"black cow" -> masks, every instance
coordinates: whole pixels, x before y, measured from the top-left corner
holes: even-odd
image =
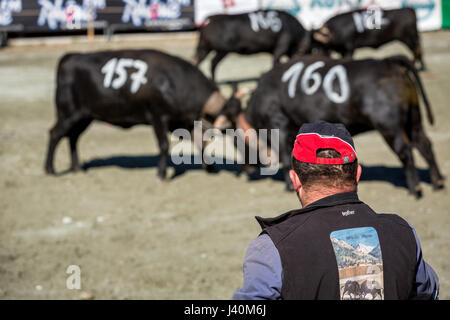
[[[429,164],[431,181],[435,189],[442,188],[444,179],[440,172],[429,140],[426,136],[422,125],[419,104],[418,88],[422,96],[430,122],[434,122],[428,101],[418,74],[411,62],[405,56],[397,56],[379,60],[372,59],[360,60],[343,59],[339,60],[315,56],[304,56],[279,65],[261,77],[256,89],[253,93],[244,112],[229,118],[236,126],[245,130],[249,128],[260,129],[279,129],[279,147],[280,159],[285,168],[289,168],[292,148],[298,128],[304,123],[322,120],[334,123],[343,123],[352,135],[377,129],[404,165],[409,191],[417,197],[421,196],[418,174],[414,164],[412,147],[416,147]],[[292,190],[288,170],[283,170],[287,189]],[[228,112],[224,107],[223,114]]]
[[[383,299],[382,292],[382,290],[380,286],[376,281],[366,280],[362,282],[360,286],[361,298],[364,299],[366,298],[367,294],[371,294],[373,301],[378,295],[382,299]],[[369,289],[368,281],[372,281],[370,283],[372,284]]]
[[[342,295],[341,300],[344,300],[344,295],[347,294],[349,295],[350,299],[354,300],[356,299],[360,299],[361,297],[361,289],[359,284],[357,281],[353,281],[349,280],[345,283]]]
[[[56,104],[57,122],[51,130],[45,167],[47,173],[54,174],[53,160],[55,148],[62,137],[69,137],[72,164],[70,169],[75,170],[79,169],[79,165],[76,146],[79,136],[93,120],[99,120],[125,128],[140,124],[148,124],[153,126],[160,148],[160,158],[158,166],[158,178],[165,179],[169,145],[167,133],[177,128],[193,129],[195,120],[203,119],[211,123],[226,103],[214,82],[206,78],[200,70],[191,64],[179,58],[154,50],[122,50],[120,51],[109,51],[81,54],[68,54],[61,58],[57,72]]]
[[[309,34],[295,17],[285,12],[276,10],[261,10],[243,14],[227,15],[223,14],[210,16],[200,28],[200,36],[196,52],[195,63],[197,65],[201,63],[211,51],[217,52],[211,63],[211,73],[212,79],[215,79],[215,71],[218,64],[227,54],[232,52],[242,54],[252,54],[264,52],[272,53],[274,56],[274,63],[278,62],[283,55],[287,55],[290,57],[297,52],[301,52],[306,51],[309,46],[310,38]]]
[[[420,71],[425,69],[417,25],[416,12],[411,8],[405,8],[390,10],[385,10],[378,8],[370,8],[352,11],[337,15],[327,20],[318,31],[312,32],[312,47],[318,44],[327,52],[330,50],[336,51],[346,57],[351,57],[356,49],[362,47],[368,47],[377,48],[386,43],[396,40],[403,42],[413,53],[415,61],[420,61]]]

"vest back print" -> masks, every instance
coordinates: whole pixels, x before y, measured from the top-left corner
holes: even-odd
[[[381,248],[377,232],[373,227],[362,227],[335,231],[330,234],[330,238],[336,258],[338,268],[340,295],[341,300],[354,299],[362,300],[373,299],[384,299],[383,265]]]

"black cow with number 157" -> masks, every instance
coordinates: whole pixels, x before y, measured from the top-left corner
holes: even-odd
[[[50,131],[50,136],[45,169],[48,174],[55,174],[53,162],[55,149],[59,141],[66,136],[69,140],[72,164],[71,169],[76,171],[79,167],[77,151],[78,138],[94,119],[124,128],[128,128],[140,124],[153,125],[160,149],[160,158],[158,166],[158,178],[165,179],[169,145],[167,133],[179,128],[193,130],[195,120],[201,120],[221,127],[216,118],[226,102],[215,83],[204,76],[200,70],[185,60],[154,50],[119,50],[88,53],[71,53],[63,56],[58,64],[55,102],[56,106],[56,123]]]

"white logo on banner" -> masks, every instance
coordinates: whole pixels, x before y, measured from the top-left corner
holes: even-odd
[[[321,85],[327,97],[334,103],[344,103],[349,97],[350,91],[346,69],[341,65],[337,65],[329,69],[322,82],[322,76],[316,70],[325,66],[324,61],[318,61],[306,67],[301,80],[301,90],[307,95],[311,95],[317,92]],[[297,84],[304,66],[304,62],[299,62],[292,65],[282,76],[282,82],[288,82],[288,96],[292,99],[296,96]],[[336,79],[338,81],[340,89],[340,93],[333,90],[333,84]]]
[[[64,0],[54,0],[54,3],[50,0],[38,0],[38,2],[41,7],[37,23],[40,27],[48,24],[49,29],[56,30],[61,24],[67,28],[81,28],[81,23],[86,23],[89,21],[91,13],[91,9],[93,9],[92,15],[92,19],[96,19],[96,10],[105,8],[106,4],[106,0],[83,0],[82,5],[73,0],[69,0],[64,3]]]
[[[22,11],[22,0],[1,0],[0,3],[0,26],[4,26],[9,25],[12,23],[13,19],[12,14],[16,12],[16,13]]]
[[[250,13],[249,16],[250,21],[252,30],[255,32],[259,32],[261,28],[265,30],[270,29],[274,32],[279,32],[282,27],[282,20],[278,17],[278,13],[274,11],[269,11],[265,17],[263,12]]]
[[[105,74],[103,84],[106,89],[111,87],[116,90],[122,87],[126,82],[128,78],[128,73],[126,68],[134,68],[138,70],[131,74],[130,78],[132,82],[130,90],[133,94],[137,92],[142,85],[147,83],[147,79],[146,74],[148,67],[147,63],[141,60],[136,60],[124,58],[119,59],[117,58],[113,58],[106,63],[101,70],[102,73]],[[116,74],[118,76],[113,80],[113,79]]]
[[[191,6],[191,0],[168,0],[164,1],[160,0],[122,0],[125,4],[121,20],[124,23],[132,22],[134,26],[138,27],[142,26],[144,21],[155,19],[176,19],[180,17],[182,12],[182,6]]]

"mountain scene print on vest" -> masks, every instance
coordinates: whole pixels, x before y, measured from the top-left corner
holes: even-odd
[[[336,258],[339,275],[339,284],[341,300],[363,300],[384,299],[384,291],[382,254],[380,245],[378,235],[375,229],[371,227],[362,227],[335,231],[330,234],[330,238]]]

